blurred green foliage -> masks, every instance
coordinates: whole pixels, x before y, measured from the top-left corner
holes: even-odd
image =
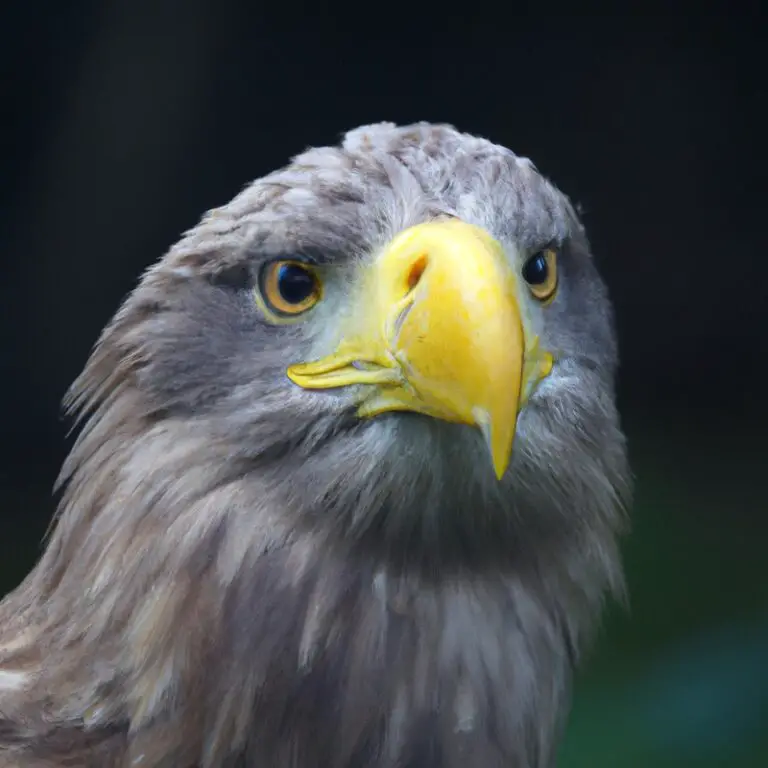
[[[632,533],[624,543],[630,597],[628,607],[610,606],[598,645],[590,654],[576,685],[575,701],[558,768],[768,768],[768,568],[764,560],[768,531],[763,460],[759,439],[752,444],[745,435],[700,430],[694,425],[652,429],[628,425],[636,488]],[[2,496],[3,511],[13,509],[16,514],[4,514],[0,536],[0,593],[17,583],[41,551],[38,542],[44,531],[38,510],[53,507],[47,490]]]
[[[666,431],[628,427],[636,484],[633,529],[624,546],[630,597],[627,609],[611,606],[598,646],[591,654],[580,677],[559,768],[768,768],[768,570],[765,553],[768,536],[763,455],[759,442],[727,430],[707,434],[694,426]]]

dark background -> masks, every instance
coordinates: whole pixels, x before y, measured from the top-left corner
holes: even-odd
[[[0,178],[0,594],[14,586],[33,564],[54,506],[50,488],[70,443],[58,404],[101,329],[143,270],[207,209],[227,201],[247,182],[282,164],[307,146],[334,142],[344,130],[369,121],[445,121],[526,154],[582,207],[593,245],[616,306],[623,359],[619,393],[638,483],[633,532],[625,547],[632,600],[629,613],[613,608],[601,641],[581,678],[561,764],[566,768],[768,766],[768,480],[764,439],[768,413],[764,366],[768,320],[768,270],[764,242],[766,197],[764,37],[756,4],[684,15],[600,16],[519,13],[463,8],[464,14],[360,4],[334,14],[304,11],[294,4],[267,11],[251,0],[105,0],[101,2],[42,0],[8,7],[0,26],[0,71],[3,76]]]

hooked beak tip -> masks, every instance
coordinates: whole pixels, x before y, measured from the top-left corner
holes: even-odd
[[[475,408],[472,415],[483,437],[486,446],[490,454],[494,472],[497,480],[501,481],[507,470],[510,462],[515,429],[513,424],[511,430],[503,430],[495,429],[491,417],[485,409]]]

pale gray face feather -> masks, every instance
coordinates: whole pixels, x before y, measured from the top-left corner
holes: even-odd
[[[214,437],[233,472],[257,465],[284,484],[282,506],[300,507],[308,525],[330,526],[344,536],[372,531],[378,543],[403,536],[425,557],[430,552],[415,532],[422,530],[445,548],[461,541],[488,556],[487,546],[506,528],[519,540],[532,530],[578,526],[592,509],[610,509],[606,497],[623,481],[623,449],[612,398],[616,351],[607,296],[590,257],[584,232],[567,198],[543,178],[528,161],[500,147],[444,127],[424,125],[398,128],[385,124],[350,131],[340,148],[310,149],[285,168],[253,184],[229,204],[208,214],[150,273],[122,311],[123,322],[132,326],[125,353],[142,361],[136,377],[144,407],[170,418],[190,421]],[[412,414],[388,414],[363,422],[355,418],[353,391],[302,391],[286,377],[287,366],[331,354],[339,338],[338,324],[353,303],[356,272],[403,229],[447,214],[483,228],[502,244],[514,269],[520,270],[524,259],[551,243],[559,248],[557,296],[547,307],[529,300],[530,323],[557,363],[520,414],[511,467],[501,485],[495,480],[478,430]],[[306,255],[323,265],[324,299],[294,325],[275,325],[265,319],[253,297],[261,267],[268,260]],[[478,498],[492,500],[492,513],[477,513]],[[121,345],[120,322],[109,335]]]
[[[448,766],[461,731],[465,752],[454,752],[461,766],[544,765],[552,756],[572,661],[606,591],[622,582],[615,541],[630,483],[613,390],[617,359],[610,306],[571,203],[523,157],[445,126],[379,124],[349,132],[340,147],[309,150],[209,214],[148,272],[104,334],[73,391],[72,406],[92,413],[61,475],[69,483],[51,545],[27,582],[2,605],[0,639],[0,711],[28,728],[51,691],[63,690],[40,723],[80,721],[124,735],[130,725],[129,754],[155,755],[160,765],[197,761],[205,749],[213,766],[247,753],[241,765],[310,766],[316,754],[338,755],[322,765],[379,767],[379,749],[403,750],[420,766]],[[558,250],[558,288],[552,302],[523,299],[527,328],[555,360],[520,412],[509,468],[498,481],[480,429],[416,413],[391,412],[359,419],[360,387],[319,390],[298,387],[286,374],[290,366],[333,355],[359,304],[360,276],[398,234],[415,225],[451,218],[479,227],[499,243],[510,272],[521,276],[525,260],[548,246]],[[322,299],[294,323],[274,323],[256,298],[264,266],[277,259],[310,258],[323,275]],[[414,686],[435,673],[444,696],[474,702],[475,724],[457,732],[452,698],[434,731],[419,726],[435,717]],[[313,706],[302,692],[313,674],[330,699],[345,702],[343,711]],[[21,654],[34,645],[47,661],[34,679],[17,670]],[[356,652],[379,633],[403,642],[382,655]],[[257,701],[288,708],[280,730],[258,711]],[[170,707],[177,737],[154,731],[154,718]],[[327,739],[348,721],[355,726],[345,739]],[[394,621],[403,604],[415,619],[413,625]],[[2,679],[14,681],[13,698],[4,698]],[[309,762],[293,762],[288,742]],[[409,737],[394,722],[414,724]]]

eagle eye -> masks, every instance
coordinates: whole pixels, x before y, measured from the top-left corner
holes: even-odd
[[[547,248],[535,253],[527,259],[522,268],[522,275],[532,295],[540,301],[545,302],[553,298],[558,285],[557,268],[557,252],[551,248]]]
[[[266,263],[260,272],[259,289],[266,312],[278,321],[298,316],[308,311],[318,302],[321,296],[321,285],[317,274],[311,265],[300,261],[280,259]]]

